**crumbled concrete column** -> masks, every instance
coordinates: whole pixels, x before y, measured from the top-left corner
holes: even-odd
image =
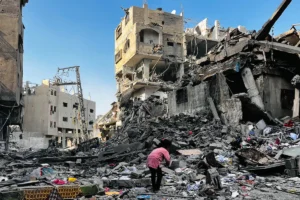
[[[184,64],[182,64],[184,63],[180,64],[180,66],[177,72],[177,80],[180,81],[181,81],[182,77],[184,74]]]
[[[256,85],[253,75],[251,71],[247,66],[242,72],[242,78],[246,88],[249,96],[252,102],[253,103],[257,105],[257,106],[263,110],[265,109],[264,106],[263,102]]]
[[[150,68],[150,63],[153,61],[149,59],[145,59],[142,61],[143,69],[143,78],[146,82],[147,81],[149,80]]]

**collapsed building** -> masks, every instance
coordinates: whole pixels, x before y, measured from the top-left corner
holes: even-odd
[[[146,4],[142,8],[132,7],[125,10],[125,16],[115,31],[115,68],[118,90],[117,95],[120,108],[125,107],[131,102],[138,100],[144,100],[150,97],[167,100],[167,107],[166,112],[169,116],[181,113],[188,113],[192,114],[206,109],[215,107],[214,114],[226,124],[238,124],[240,120],[249,121],[258,121],[262,119],[274,123],[276,118],[299,115],[299,106],[294,105],[299,97],[297,84],[290,82],[299,72],[299,32],[294,24],[290,30],[276,37],[269,35],[271,28],[291,1],[284,1],[272,16],[259,31],[248,31],[243,25],[236,28],[222,28],[220,22],[216,20],[213,27],[209,27],[207,18],[200,22],[196,27],[183,30],[183,12],[176,16],[176,12],[169,13],[165,12],[160,8],[156,10],[150,10]]]
[[[23,54],[24,50],[23,45],[24,31],[25,27],[22,21],[22,10],[28,0],[8,0],[0,2],[0,75],[0,138],[1,142],[10,139],[7,135],[9,125],[22,125],[22,117],[23,101],[22,94],[23,60]]]

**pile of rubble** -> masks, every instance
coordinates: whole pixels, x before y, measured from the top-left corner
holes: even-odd
[[[207,198],[224,199],[228,198],[245,199],[264,199],[268,198],[279,199],[299,199],[300,189],[296,186],[300,181],[298,177],[299,171],[298,156],[300,156],[300,139],[298,139],[300,127],[297,122],[287,118],[283,119],[282,125],[269,126],[262,120],[255,124],[249,122],[234,127],[222,125],[220,121],[215,119],[210,111],[206,111],[193,115],[182,114],[170,117],[154,117],[150,115],[152,104],[158,104],[152,100],[136,106],[130,113],[133,118],[110,140],[104,143],[94,139],[82,143],[74,150],[58,149],[51,146],[47,150],[19,152],[1,153],[0,190],[3,199],[16,197],[22,195],[39,194],[37,188],[43,191],[48,188],[49,194],[56,191],[52,188],[57,188],[58,193],[66,198],[81,196],[81,200],[92,196],[96,199],[121,198],[125,199],[136,198],[141,199],[150,197],[160,199],[167,197],[175,199],[185,198],[190,199],[203,199]],[[172,146],[170,150],[172,161],[171,165],[163,167],[164,177],[161,191],[157,193],[150,192],[151,184],[150,174],[146,164],[147,155],[158,146],[162,138],[172,139]],[[136,116],[131,114],[140,110],[145,106],[149,109],[149,113]],[[62,193],[63,189],[73,191],[73,193]],[[143,119],[138,117],[143,115]]]

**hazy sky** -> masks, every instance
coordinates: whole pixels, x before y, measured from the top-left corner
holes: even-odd
[[[114,31],[124,13],[119,7],[142,6],[144,0],[34,0],[30,0],[23,11],[23,22],[25,26],[24,49],[24,81],[28,81],[40,84],[42,80],[52,78],[56,73],[58,66],[59,68],[77,65],[81,66],[81,76],[84,96],[87,98],[90,94],[92,100],[96,101],[97,107],[97,114],[103,114],[110,109],[110,104],[115,101],[116,85],[114,74]],[[236,27],[240,25],[246,26],[248,30],[260,29],[263,24],[272,14],[281,2],[281,0],[178,0],[148,0],[150,9],[155,9],[159,7],[168,12],[175,10],[179,13],[183,7],[187,23],[185,27],[193,27],[204,18],[208,18],[210,26],[214,25],[214,20],[218,19],[223,27]],[[300,23],[300,0],[293,0],[290,5],[275,25],[274,29],[275,35],[279,34],[289,29],[292,24]]]

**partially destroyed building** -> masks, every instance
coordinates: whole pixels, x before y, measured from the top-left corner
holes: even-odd
[[[151,95],[155,95],[159,98],[166,98],[166,94],[158,91],[161,86],[160,78],[166,82],[174,82],[177,80],[180,70],[183,70],[182,61],[182,55],[183,18],[182,14],[178,15],[174,13],[169,13],[164,11],[160,8],[153,10],[149,9],[147,4],[144,4],[143,8],[133,6],[125,10],[125,16],[115,31],[115,70],[118,90],[117,95],[120,102],[130,98],[143,100],[147,98]]]
[[[0,67],[0,134],[0,140],[6,140],[7,125],[22,125],[22,110],[23,106],[22,91],[23,63],[23,53],[24,51],[23,46],[24,30],[25,28],[22,22],[22,9],[29,0],[7,0],[3,1],[0,1]]]
[[[63,145],[63,147],[68,146],[72,143],[75,144],[75,139],[83,137],[81,128],[81,124],[79,108],[79,102],[78,97],[74,94],[67,93],[64,89],[64,87],[54,86],[48,82],[50,80],[44,80],[42,84],[38,86],[31,86],[30,88],[28,83],[26,84],[24,98],[25,109],[24,118],[24,130],[27,134],[24,134],[24,140],[28,140],[28,145],[33,145],[36,141],[41,147],[39,148],[44,148],[48,147],[50,139],[54,139]],[[90,100],[84,99],[84,103],[85,113],[88,131],[88,134],[91,135],[93,131],[93,124],[95,120],[96,107],[96,103]]]
[[[166,112],[169,116],[181,113],[194,113],[210,109],[214,115],[216,119],[221,119],[223,123],[237,125],[242,120],[256,121],[263,119],[269,122],[275,122],[277,118],[299,115],[299,96],[297,75],[300,73],[299,69],[300,63],[299,56],[300,52],[299,33],[295,26],[285,33],[277,37],[269,34],[276,21],[291,1],[285,0],[271,17],[258,32],[246,30],[242,25],[235,28],[222,28],[216,19],[213,27],[208,27],[207,19],[203,20],[194,28],[183,31],[182,20],[182,14],[178,16],[174,13],[166,13],[161,9],[153,11],[149,10],[147,4],[142,8],[131,7],[125,10],[126,15],[116,30],[116,74],[120,107],[124,107],[130,98],[134,101],[138,99],[143,100],[151,96],[168,99],[168,107]],[[168,21],[173,23],[172,29],[169,33]],[[144,53],[146,45],[149,51]],[[139,20],[134,20],[139,16]],[[164,21],[161,16],[165,16]],[[157,47],[161,47],[159,52]]]

